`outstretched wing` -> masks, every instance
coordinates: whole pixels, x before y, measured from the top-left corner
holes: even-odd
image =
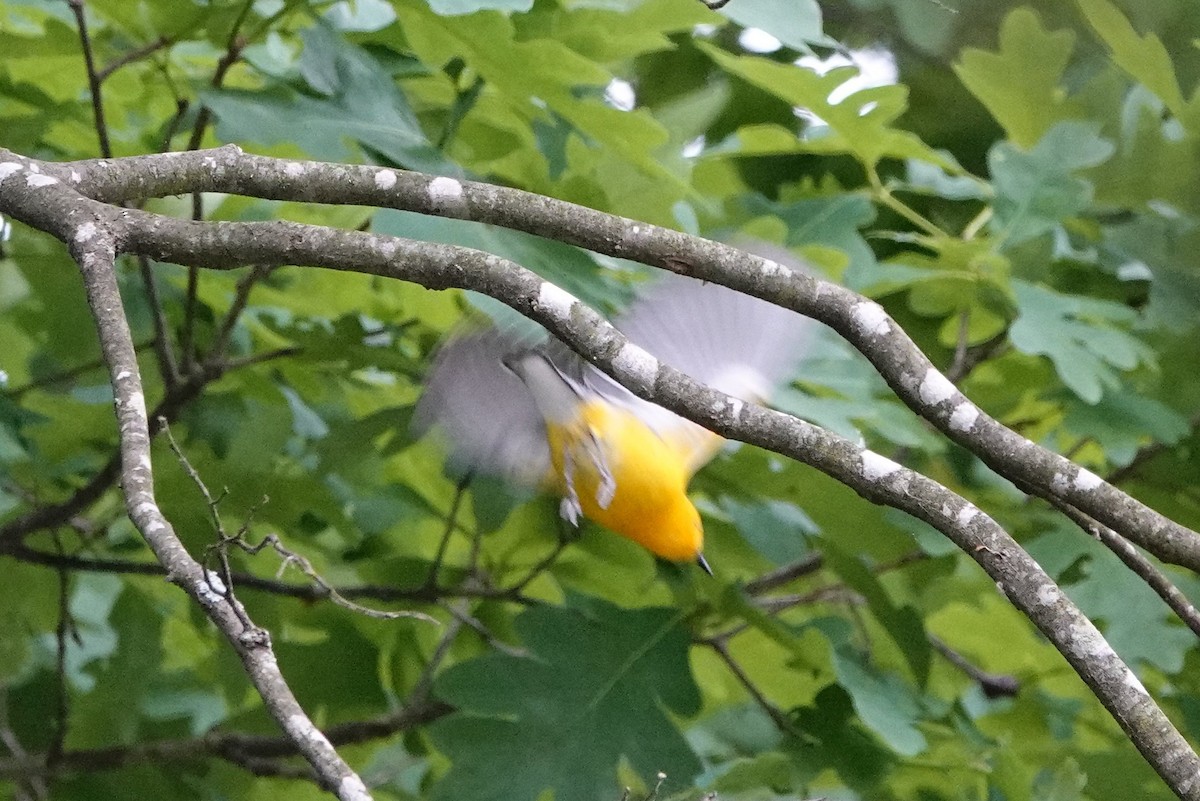
[[[451,469],[461,473],[478,472],[498,476],[519,486],[534,487],[543,484],[550,470],[550,459],[543,418],[526,385],[504,362],[534,347],[530,337],[492,327],[456,336],[443,345],[437,356],[413,419],[414,431],[419,435],[433,427],[440,428],[448,439]]]
[[[814,333],[814,322],[796,313],[727,288],[688,277],[670,274],[644,292],[617,325],[630,340],[699,382],[737,398],[754,402],[767,400],[779,384],[791,377]],[[597,391],[631,409],[661,435],[684,450],[693,473],[721,448],[721,438],[665,409],[638,399],[597,371],[588,378]]]

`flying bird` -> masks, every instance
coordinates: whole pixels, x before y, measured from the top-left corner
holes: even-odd
[[[576,525],[583,516],[673,562],[696,562],[712,573],[703,555],[703,529],[699,513],[686,492],[692,476],[722,448],[722,437],[630,392],[551,337],[538,342],[509,330],[492,327],[453,336],[439,351],[413,421],[418,433],[437,426],[448,436],[451,464],[465,474],[493,474],[521,487],[549,490],[561,496],[561,515]],[[646,290],[614,324],[632,342],[701,383],[744,401],[764,402],[791,375],[813,333],[811,321],[788,310],[716,284],[671,274]]]

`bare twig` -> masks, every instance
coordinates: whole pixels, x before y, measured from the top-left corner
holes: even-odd
[[[480,621],[466,611],[466,605],[460,602],[446,603],[441,605],[455,620],[476,632],[490,648],[510,656],[521,658],[526,658],[530,655],[522,648],[511,646],[500,640]]]
[[[196,355],[194,349],[195,323],[199,276],[199,270],[189,265],[188,270],[181,338],[181,351],[185,370],[190,372]],[[239,32],[252,6],[252,0],[246,0],[234,21],[227,42],[226,51],[218,61],[210,84],[215,90],[221,87],[230,68],[239,60],[248,42],[240,37]],[[186,146],[186,151],[194,151],[200,148],[211,119],[211,110],[206,106],[201,106],[192,129],[192,133]],[[203,198],[201,192],[192,192],[192,220],[204,220]]]
[[[378,619],[391,620],[405,618],[417,619],[436,624],[437,620],[426,614],[412,610],[390,611],[373,609],[353,602],[318,574],[306,558],[287,549],[276,534],[270,532],[256,545],[252,545],[239,536],[232,537],[227,541],[252,556],[269,546],[283,559],[280,569],[280,574],[289,566],[297,568],[316,585],[333,602],[359,614]]]
[[[179,381],[179,372],[171,345],[166,318],[158,288],[156,279],[148,258],[140,254],[137,258],[140,274],[146,291],[148,304],[152,312],[151,316],[154,329],[153,345],[159,365],[159,371],[166,389],[170,391]]]
[[[782,710],[769,701],[731,654],[726,640],[721,638],[708,638],[700,641],[712,649],[725,664],[732,674],[781,731],[788,734],[799,737],[804,736]]]
[[[425,581],[424,587],[433,587],[437,585],[438,579],[450,539],[456,527],[456,521],[463,497],[473,478],[472,474],[468,471],[456,484],[455,490],[448,513],[445,527]]]
[[[196,738],[170,740],[104,748],[69,750],[63,753],[59,762],[60,770],[91,772],[116,769],[132,765],[190,760],[207,756],[220,758],[244,766],[264,763],[255,760],[273,760],[300,755],[299,745],[288,737],[214,731]],[[373,741],[424,725],[448,714],[453,709],[442,702],[427,698],[415,700],[393,712],[373,718],[333,725],[317,735],[333,745],[339,746]],[[0,761],[0,775],[9,776],[23,775],[26,763],[15,757]],[[32,777],[44,776],[39,755],[25,755],[34,770]],[[364,793],[360,798],[370,798]]]
[[[946,372],[947,379],[954,383],[958,383],[964,379],[979,365],[1006,352],[1011,346],[1008,340],[1007,331],[1002,331],[993,338],[974,346],[966,347],[960,360],[956,354],[955,361]]]
[[[1005,674],[996,674],[985,671],[972,663],[935,635],[929,634],[928,639],[932,647],[948,661],[980,685],[981,690],[988,698],[1009,697],[1015,696],[1019,692],[1020,684],[1016,677]]]
[[[233,545],[249,555],[256,555],[268,546],[282,558],[279,574],[290,566],[295,567],[317,585],[329,600],[354,612],[378,619],[414,618],[433,623],[438,622],[428,615],[411,610],[393,611],[378,610],[363,606],[348,599],[316,572],[308,559],[286,548],[275,533],[269,533],[257,544],[251,544],[245,539],[249,526],[249,520],[234,534],[227,533],[220,516],[219,505],[225,494],[214,498],[198,472],[190,462],[174,438],[165,419],[159,419],[160,427],[182,468],[201,493],[209,510],[218,542],[208,548],[208,552],[217,555],[221,569],[219,585],[210,575],[206,576],[210,589],[231,601],[247,627],[252,625],[234,596],[234,574],[228,561],[228,548]],[[264,496],[262,504],[269,500]]]
[[[67,673],[67,657],[68,635],[73,634],[78,639],[70,609],[70,572],[62,567],[57,569],[58,583],[58,619],[55,631],[56,650],[55,654],[56,700],[54,734],[46,753],[45,762],[47,773],[53,777],[57,762],[61,757],[68,731],[70,710],[70,700]],[[54,539],[57,551],[60,555],[64,552],[61,539],[56,535]]]
[[[46,761],[28,753],[9,724],[8,707],[8,689],[0,685],[0,741],[12,756],[8,761],[10,769],[7,774],[18,780],[18,785],[14,790],[14,800],[19,801],[44,801],[50,797],[50,790],[46,774]]]
[[[1111,484],[1123,483],[1132,477],[1147,463],[1170,448],[1168,444],[1161,442],[1153,442],[1139,449],[1129,463],[1112,471],[1106,476],[1106,480]],[[1189,433],[1193,433],[1200,428],[1200,413],[1190,419],[1188,427]]]
[[[459,586],[412,587],[408,588],[386,585],[355,585],[335,588],[339,595],[349,599],[360,598],[388,602],[436,603],[447,598],[467,598],[508,601],[527,605],[534,602],[509,588],[493,588],[470,583]],[[165,570],[159,563],[60,555],[35,549],[19,542],[5,549],[0,553],[23,562],[59,569],[143,576],[161,577],[167,575]],[[321,601],[329,598],[329,592],[314,584],[295,584],[235,571],[231,574],[234,582],[239,588],[307,601]]]
[[[206,358],[207,362],[218,361],[223,358],[231,336],[246,306],[253,287],[268,276],[274,268],[262,266],[254,266],[238,280],[233,301],[222,321],[215,337],[209,348]]]
[[[1144,581],[1168,606],[1193,633],[1200,637],[1200,612],[1169,578],[1148,559],[1140,553],[1134,545],[1118,534],[1072,506],[1065,504],[1057,507],[1078,526],[1106,546],[1136,575]]]
[[[163,36],[147,44],[129,51],[110,62],[96,72],[96,79],[102,83],[113,73],[123,67],[152,55],[160,50],[171,46],[174,42],[174,38]]]
[[[86,67],[94,118],[94,125],[98,136],[100,153],[103,158],[112,158],[112,151],[103,106],[101,82],[96,69],[94,55],[86,21],[86,12],[83,0],[68,0],[68,4],[75,16]]]
[[[550,567],[561,555],[573,540],[565,536],[560,535],[553,549],[529,569],[524,577],[507,589],[508,593],[519,594],[533,581]]]
[[[962,376],[966,374],[966,361],[968,352],[970,321],[970,306],[960,311],[953,360],[946,372],[947,376]],[[961,380],[960,378],[950,378],[951,382]]]
[[[809,575],[819,570],[824,563],[823,556],[817,552],[810,552],[796,561],[775,569],[747,582],[743,587],[745,593],[752,596],[761,594],[783,586],[801,577]]]
[[[0,391],[0,395],[6,395],[16,401],[29,392],[38,389],[49,387],[68,382],[88,373],[103,370],[105,366],[101,359],[95,359],[58,372],[34,379],[25,384]],[[139,352],[154,345],[153,340],[137,343],[135,347]]]

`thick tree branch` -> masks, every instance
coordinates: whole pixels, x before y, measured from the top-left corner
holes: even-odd
[[[1200,535],[1151,509],[1089,471],[1006,428],[962,395],[879,305],[847,289],[716,242],[515,189],[376,167],[280,160],[246,154],[233,145],[214,150],[138,157],[111,162],[98,170],[91,161],[60,165],[41,164],[41,168],[67,178],[75,171],[78,190],[95,199],[109,202],[198,191],[222,191],[269,199],[377,206],[499,225],[722,284],[794,310],[829,325],[865,355],[905,403],[1000,474],[1031,487],[1042,497],[1062,499],[1166,561],[1200,572]],[[203,266],[219,266],[206,257]]]
[[[136,353],[124,313],[114,268],[119,239],[114,228],[82,215],[70,221],[71,235],[66,242],[81,270],[89,305],[95,318],[102,351],[109,368],[120,431],[121,473],[127,512],[167,572],[167,578],[181,587],[200,605],[233,646],[269,712],[321,778],[321,784],[345,801],[359,801],[371,797],[361,779],[341,758],[326,737],[314,725],[295,698],[279,670],[267,632],[254,626],[236,600],[212,590],[215,577],[190,556],[157,505],[154,493],[150,451],[151,437]]]
[[[1200,799],[1200,760],[1100,633],[1041,568],[993,519],[939,484],[880,455],[791,416],[743,402],[703,386],[627,341],[614,327],[574,297],[514,263],[471,249],[282,222],[205,224],[119,209],[77,195],[70,170],[90,169],[81,163],[53,172],[64,180],[49,177],[43,166],[0,153],[0,209],[71,244],[88,224],[111,239],[111,248],[182,264],[227,269],[246,264],[303,264],[363,272],[419,283],[431,288],[465,287],[493,296],[541,324],[627,388],[722,435],[764,447],[813,466],[848,485],[866,499],[899,508],[937,528],[976,561],[1068,660],[1174,792],[1184,799]],[[266,172],[293,193],[315,192],[316,183],[287,184],[288,170],[296,180],[315,172],[369,204],[382,198],[398,206],[400,194],[420,211],[482,218],[679,270],[773,300],[832,324],[871,358],[905,399],[944,428],[1031,482],[1050,484],[1052,493],[1089,508],[1126,497],[1093,476],[989,420],[939,373],[877,305],[843,289],[727,247],[524,193],[385,170],[256,160],[259,167],[245,170],[237,148],[208,153],[203,175],[225,175],[220,184],[257,183]],[[1129,499],[1116,519],[1143,534],[1159,519],[1190,541],[1194,534]],[[177,186],[181,179],[163,180],[173,163],[149,161],[123,177],[135,183]],[[201,577],[177,572],[170,552],[160,557],[200,602]],[[128,358],[112,362],[119,399],[128,364],[137,370],[130,345]],[[135,480],[127,489],[131,514],[137,514],[146,491]],[[113,185],[101,179],[88,190],[107,199]],[[130,448],[130,470],[137,470],[140,448]],[[170,528],[158,516],[138,523],[152,526]],[[97,306],[102,313],[119,316],[119,307]],[[127,402],[119,407],[123,421],[131,415]],[[192,183],[167,191],[195,191]]]

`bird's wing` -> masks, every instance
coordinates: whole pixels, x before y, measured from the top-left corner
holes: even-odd
[[[791,311],[716,284],[671,274],[645,291],[616,325],[631,341],[700,382],[743,401],[766,401],[779,384],[790,377],[815,333],[813,321]],[[715,455],[723,442],[718,436],[662,408],[638,399],[597,371],[588,378],[598,392],[632,410],[651,427],[685,451],[693,473]]]
[[[432,427],[440,428],[449,440],[451,468],[461,473],[478,472],[501,477],[519,486],[536,487],[544,483],[550,471],[550,458],[543,418],[526,385],[504,362],[535,347],[530,337],[495,328],[456,335],[440,349],[413,418],[413,429],[419,436]]]

